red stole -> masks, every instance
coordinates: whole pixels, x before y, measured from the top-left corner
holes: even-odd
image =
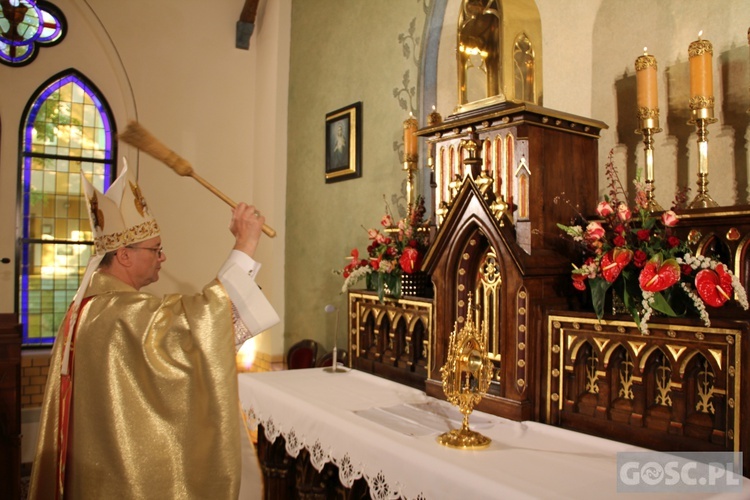
[[[63,331],[66,336],[62,340],[64,346],[67,339],[67,334],[72,335],[67,374],[61,374],[60,383],[59,414],[58,445],[57,482],[56,497],[59,500],[64,498],[65,475],[70,431],[70,426],[72,409],[73,389],[74,359],[76,335],[81,314],[80,313],[91,297],[83,298],[83,300],[78,308],[78,314],[76,320],[76,324],[72,330],[70,328],[70,323],[74,308],[71,307],[65,317]]]

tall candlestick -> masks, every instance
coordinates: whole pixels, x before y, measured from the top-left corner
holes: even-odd
[[[638,57],[635,62],[637,91],[637,104],[638,108],[658,109],[657,72],[657,62],[654,56],[647,53],[647,48],[644,47],[644,54]]]
[[[712,65],[713,48],[710,41],[701,39],[702,31],[698,34],[698,40],[692,42],[689,46],[690,84],[690,109],[700,109],[712,107],[714,103],[713,88]]]
[[[647,207],[651,212],[663,210],[654,197],[654,186],[655,182],[653,148],[653,135],[662,131],[659,127],[659,115],[657,81],[657,63],[655,57],[649,54],[644,46],[644,54],[638,57],[635,62],[637,91],[637,100],[639,127],[635,132],[643,135],[645,162]]]
[[[416,163],[417,159],[417,139],[416,132],[419,125],[411,112],[409,118],[405,120],[403,125],[404,129],[404,148],[405,162],[412,162]]]

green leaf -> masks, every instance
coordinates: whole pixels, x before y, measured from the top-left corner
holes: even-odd
[[[592,305],[599,319],[603,318],[607,290],[610,288],[611,284],[601,277],[596,277],[588,280],[590,288],[592,300]]]
[[[671,317],[677,317],[682,315],[677,313],[676,313],[668,301],[661,292],[658,292],[653,295],[654,300],[651,304],[652,309],[659,312]]]

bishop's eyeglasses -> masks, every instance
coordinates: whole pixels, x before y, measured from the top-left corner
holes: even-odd
[[[164,250],[162,246],[151,248],[153,247],[142,247],[132,246],[128,246],[125,248],[140,250],[138,249],[145,250],[155,252],[157,258],[161,258],[164,252]]]

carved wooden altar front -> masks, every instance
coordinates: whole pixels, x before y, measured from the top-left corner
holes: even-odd
[[[747,418],[750,402],[748,396],[748,377],[742,377],[749,363],[748,322],[714,320],[711,327],[699,326],[695,320],[656,319],[650,323],[650,335],[643,336],[632,321],[621,318],[599,321],[594,314],[551,312],[548,318],[545,346],[544,412],[543,421],[555,425],[663,451],[750,451]],[[745,475],[750,470],[745,463]]]

